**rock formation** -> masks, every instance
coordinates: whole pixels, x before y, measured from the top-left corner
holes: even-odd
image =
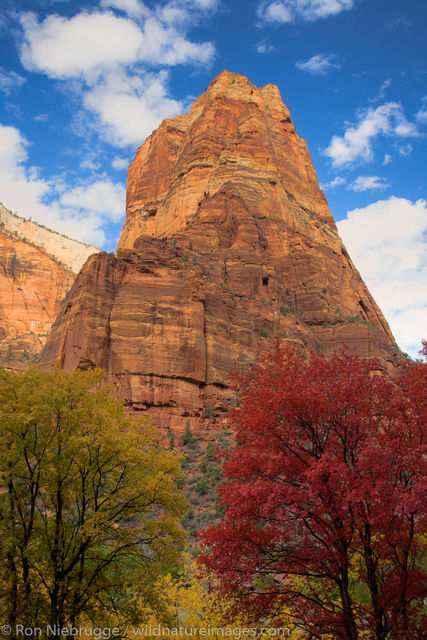
[[[31,220],[23,218],[10,212],[0,202],[0,230],[13,238],[20,238],[29,244],[33,245],[46,253],[54,260],[58,261],[75,274],[77,274],[90,255],[99,252],[98,248],[92,245],[77,241],[66,236],[51,230]]]
[[[51,326],[58,313],[61,302],[74,280],[76,274],[89,255],[99,250],[94,247],[72,240],[13,214],[0,204],[0,361],[16,368],[34,359],[41,350]]]
[[[387,324],[353,265],[339,237],[304,141],[298,136],[276,86],[254,87],[246,77],[223,71],[195,103],[188,114],[165,120],[140,148],[128,171],[127,214],[116,257],[103,253],[90,257],[63,303],[41,358],[46,367],[59,360],[66,369],[100,365],[133,410],[148,410],[157,424],[181,431],[188,420],[196,427],[204,417],[224,416],[232,397],[229,374],[232,369],[246,366],[275,339],[290,340],[329,354],[345,343],[364,356],[378,356],[389,368],[401,358]]]

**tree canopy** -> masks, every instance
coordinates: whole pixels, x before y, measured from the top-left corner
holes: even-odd
[[[28,626],[76,624],[82,620],[105,625],[111,617],[127,614],[137,621],[142,604],[150,602],[152,587],[159,575],[180,565],[185,536],[179,523],[186,508],[186,501],[178,485],[182,479],[179,462],[174,453],[158,447],[156,433],[147,418],[132,420],[125,414],[123,403],[113,397],[109,386],[101,384],[103,374],[100,370],[67,374],[59,368],[49,373],[34,367],[21,374],[0,370],[0,598],[3,621],[15,628],[17,622]]]
[[[393,378],[381,372],[378,364],[345,352],[328,359],[314,354],[304,355],[294,347],[278,348],[239,379],[240,405],[231,415],[238,443],[224,464],[225,483],[220,491],[220,502],[225,510],[223,521],[201,533],[202,541],[208,546],[202,561],[219,576],[225,590],[240,596],[243,606],[277,621],[281,609],[289,610],[297,627],[306,630],[310,638],[421,640],[425,622],[423,601],[427,572],[422,563],[426,537],[426,448],[427,364],[414,362]]]

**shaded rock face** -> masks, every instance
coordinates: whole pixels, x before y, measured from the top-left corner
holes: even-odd
[[[0,362],[12,368],[20,368],[37,358],[46,340],[49,331],[60,309],[60,304],[75,279],[75,272],[71,269],[78,269],[95,248],[87,246],[59,235],[13,214],[0,204]]]
[[[188,420],[194,428],[216,414],[223,418],[234,394],[230,388],[230,371],[248,366],[275,339],[294,342],[329,355],[345,343],[363,356],[378,356],[388,368],[399,362],[398,352],[386,322],[353,265],[341,241],[316,176],[305,142],[297,135],[276,87],[255,88],[245,77],[224,71],[195,103],[189,114],[164,121],[138,151],[128,173],[127,216],[116,257],[103,253],[90,257],[65,299],[41,357],[45,367],[59,360],[66,369],[101,366],[132,409],[149,411],[157,424],[181,431]]]

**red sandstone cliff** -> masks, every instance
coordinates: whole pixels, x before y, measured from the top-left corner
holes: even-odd
[[[363,356],[379,356],[387,367],[400,359],[388,325],[353,265],[339,237],[304,141],[295,132],[288,109],[282,103],[277,86],[254,87],[246,77],[223,71],[193,106],[189,114],[164,121],[139,149],[128,173],[127,214],[116,257],[102,253],[90,258],[67,295],[41,357],[45,367],[59,360],[66,369],[96,365],[106,369],[118,392],[134,410],[148,410],[157,424],[182,429],[187,420],[196,425],[202,416],[223,415],[231,398],[229,374],[233,368],[247,366],[273,339],[292,340],[327,354],[346,343]]]
[[[16,368],[23,366],[38,355],[46,340],[47,335],[58,313],[62,301],[74,280],[76,274],[89,255],[98,250],[94,247],[66,238],[35,223],[19,217],[0,205],[0,361]]]

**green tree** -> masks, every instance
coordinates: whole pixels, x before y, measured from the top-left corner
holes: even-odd
[[[195,449],[197,444],[197,439],[193,434],[189,420],[187,420],[184,433],[181,438],[181,444],[190,448],[191,449]]]
[[[9,342],[6,354],[6,362],[8,363],[12,362],[13,358],[13,353],[12,344],[10,343]]]
[[[14,628],[17,622],[33,626],[49,623],[60,626],[86,621],[99,624],[113,614],[136,614],[143,593],[146,599],[150,599],[150,587],[164,571],[180,565],[185,536],[179,522],[186,508],[186,501],[178,486],[182,476],[176,455],[158,446],[156,433],[146,417],[135,421],[125,415],[123,403],[113,397],[109,386],[101,384],[103,374],[100,370],[67,374],[59,368],[49,373],[33,367],[22,373],[0,371],[0,573],[0,601],[5,620]]]

